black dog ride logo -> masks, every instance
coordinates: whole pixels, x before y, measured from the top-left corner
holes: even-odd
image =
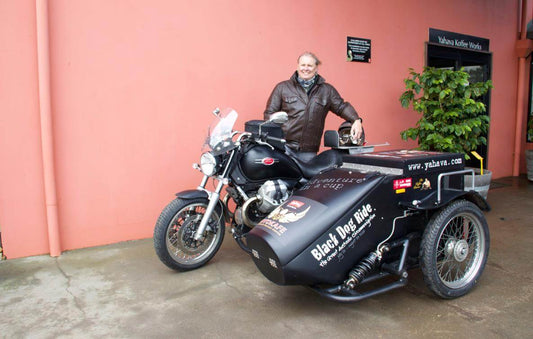
[[[333,231],[330,231],[325,238],[320,241],[311,249],[310,253],[314,259],[318,262],[320,267],[326,267],[330,261],[337,257],[339,261],[344,257],[342,255],[347,247],[353,246],[354,243],[365,233],[367,228],[372,226],[372,222],[376,217],[376,209],[370,204],[365,204],[355,211],[351,218],[344,224],[336,226]]]

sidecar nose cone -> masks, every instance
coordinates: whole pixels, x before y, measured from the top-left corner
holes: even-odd
[[[258,269],[262,272],[263,275],[273,282],[279,285],[285,285],[286,282],[279,259],[267,242],[253,234],[249,234],[246,238],[247,243],[252,252],[251,256]]]

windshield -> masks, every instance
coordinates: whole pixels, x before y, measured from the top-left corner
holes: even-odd
[[[238,113],[234,110],[230,108],[227,108],[222,110],[211,124],[209,128],[206,143],[210,148],[214,150],[218,148],[221,149],[227,147],[231,140],[233,127],[238,117]]]

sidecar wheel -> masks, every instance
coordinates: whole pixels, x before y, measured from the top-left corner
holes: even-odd
[[[202,198],[188,200],[176,199],[170,202],[162,211],[156,223],[154,231],[154,246],[156,253],[161,261],[167,266],[175,270],[182,271],[192,270],[201,266],[208,262],[216,253],[220,247],[223,241],[225,230],[225,225],[223,215],[219,205],[212,214],[203,239],[196,241],[193,237],[206,210],[209,200]]]
[[[433,215],[424,232],[421,244],[420,255],[420,263],[425,282],[434,293],[442,298],[449,299],[459,297],[467,293],[477,284],[486,263],[489,251],[489,232],[486,220],[480,209],[474,204],[465,200],[458,200],[443,208]]]

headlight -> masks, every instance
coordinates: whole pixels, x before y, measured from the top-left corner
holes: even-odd
[[[201,170],[205,175],[210,176],[211,176],[215,174],[217,170],[218,164],[217,158],[212,154],[209,152],[207,152],[202,154],[200,161],[200,166]]]

